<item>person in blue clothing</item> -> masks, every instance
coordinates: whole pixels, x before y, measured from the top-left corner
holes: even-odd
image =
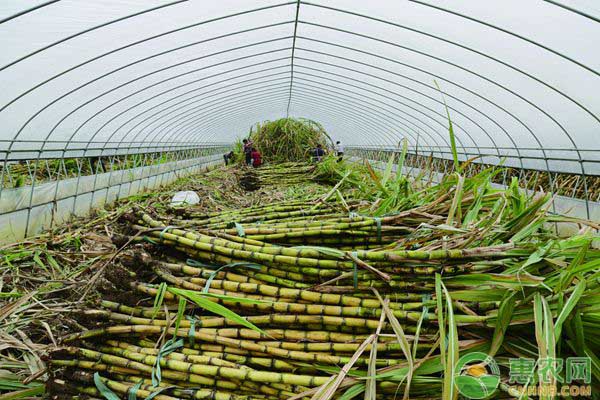
[[[325,150],[323,149],[321,144],[317,144],[317,146],[313,151],[313,161],[318,162],[320,162],[325,155]]]

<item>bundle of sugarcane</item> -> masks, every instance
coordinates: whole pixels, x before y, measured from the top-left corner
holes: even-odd
[[[122,394],[134,391],[144,395],[171,387],[169,395],[181,398],[288,398],[304,393],[298,398],[310,396],[318,386],[328,388],[332,381],[326,376],[340,364],[355,368],[355,375],[343,377],[336,388],[360,387],[359,372],[387,376],[374,381],[380,399],[409,387],[412,398],[427,397],[441,389],[442,381],[435,376],[443,365],[444,329],[455,330],[448,338],[462,351],[510,352],[510,348],[499,348],[503,340],[524,345],[531,339],[531,324],[537,324],[540,307],[549,311],[539,320],[562,314],[558,293],[569,295],[569,308],[575,296],[580,305],[581,333],[589,338],[598,328],[595,293],[580,291],[583,284],[598,288],[594,277],[600,254],[583,246],[576,251],[579,242],[567,240],[548,247],[546,257],[569,263],[575,267],[564,272],[545,272],[546,265],[530,268],[534,253],[523,250],[508,255],[506,249],[473,249],[471,253],[431,252],[427,258],[417,252],[406,253],[402,259],[419,261],[458,258],[487,261],[493,255],[511,256],[512,263],[500,263],[503,274],[483,274],[470,271],[447,277],[423,275],[419,285],[413,273],[393,272],[396,277],[409,277],[414,284],[384,300],[376,292],[347,294],[324,293],[314,284],[295,289],[282,285],[271,269],[260,270],[255,276],[244,273],[251,265],[229,263],[227,270],[204,264],[160,261],[141,251],[127,253],[123,258],[124,264],[138,268],[139,277],[156,276],[163,282],[160,286],[136,281],[129,283],[135,292],[156,298],[154,305],[140,306],[132,295],[131,306],[102,300],[100,308],[80,311],[91,329],[65,337],[63,343],[81,342],[77,347],[66,347],[54,354],[51,363],[57,367],[67,367],[67,376],[78,379],[72,372],[81,370],[100,371],[95,388],[83,381],[75,387],[84,393],[96,394],[105,387]],[[420,373],[415,369],[408,383],[406,365],[414,367],[419,359],[431,366]],[[355,278],[363,285],[379,275],[366,270]],[[553,291],[545,294],[541,278],[530,275],[534,271],[547,274],[544,282]],[[376,358],[365,355],[367,351],[378,354]],[[232,260],[214,260],[221,264]],[[593,339],[587,344],[596,348]]]
[[[299,162],[286,162],[288,163],[268,164],[256,169],[256,173],[263,184],[278,185],[290,185],[307,182],[311,179],[315,166],[310,164]]]
[[[349,205],[334,200],[299,201],[220,213],[186,212],[187,220],[157,217],[141,211],[129,216],[130,226],[142,234],[130,237],[128,241],[144,240],[162,251],[163,261],[141,251],[125,254],[123,263],[137,270],[129,305],[103,301],[100,308],[81,312],[89,329],[63,339],[65,344],[79,343],[53,355],[52,365],[66,367],[67,374],[82,370],[101,371],[91,388],[89,373],[76,388],[92,395],[105,386],[118,393],[152,393],[174,385],[168,396],[182,398],[289,398],[293,396],[327,398],[340,390],[371,392],[375,398],[387,398],[400,389],[414,398],[434,396],[449,384],[438,377],[441,371],[449,371],[458,352],[483,351],[504,356],[522,356],[536,343],[547,351],[563,336],[575,341],[560,351],[585,355],[598,350],[597,271],[600,261],[600,252],[589,248],[592,238],[585,236],[560,241],[544,230],[546,197],[528,199],[509,190],[503,192],[482,190],[469,180],[448,184],[420,194],[428,201],[413,209],[381,217],[348,214]],[[155,299],[153,306],[142,301],[147,295]],[[544,340],[531,334],[543,330]],[[327,376],[337,370],[337,379]],[[296,239],[305,246],[293,246]]]

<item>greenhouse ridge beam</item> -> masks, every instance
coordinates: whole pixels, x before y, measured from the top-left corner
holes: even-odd
[[[62,0],[51,0],[44,3],[41,3],[35,6],[28,9],[26,9],[13,15],[0,19],[0,24],[2,24],[11,20],[22,16],[29,13],[58,2]]]
[[[289,96],[286,111],[286,118],[289,117],[289,112],[291,100],[293,83],[294,81],[294,60],[296,45],[299,16],[301,1],[297,0],[296,13],[295,15],[294,28],[292,47],[291,55],[290,68],[290,77],[291,77],[290,81]]]

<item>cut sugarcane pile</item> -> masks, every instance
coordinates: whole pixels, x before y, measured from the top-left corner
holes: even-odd
[[[103,300],[94,308],[78,311],[87,329],[62,338],[63,348],[53,353],[50,362],[57,373],[51,387],[96,396],[110,389],[122,397],[134,392],[143,397],[159,392],[157,399],[187,398],[242,399],[333,398],[348,390],[383,399],[410,391],[410,398],[439,398],[445,384],[442,373],[451,369],[458,352],[480,351],[502,357],[537,356],[536,346],[547,352],[589,355],[600,351],[597,271],[600,264],[600,252],[589,248],[592,239],[590,235],[559,240],[543,229],[547,197],[515,198],[512,192],[485,190],[467,180],[454,187],[447,182],[418,196],[438,199],[382,217],[364,216],[365,205],[357,201],[321,197],[311,202],[302,201],[263,205],[242,210],[207,213],[195,208],[166,214],[151,209],[135,210],[126,217],[129,232],[114,239],[119,243],[139,243],[122,254],[121,261],[131,272],[130,282],[120,275],[118,284],[131,290],[118,300]]]
[[[302,163],[282,163],[284,164],[266,165],[258,168],[244,169],[239,174],[238,183],[245,191],[253,191],[257,190],[262,186],[271,186],[284,187],[306,183],[312,176],[315,166]]]

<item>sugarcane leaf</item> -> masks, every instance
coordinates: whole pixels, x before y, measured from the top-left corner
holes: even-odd
[[[450,295],[440,278],[440,285],[444,293],[444,296],[446,300],[446,307],[448,315],[448,344],[446,362],[444,370],[443,400],[454,400],[459,396],[455,386],[456,367],[459,357],[459,347],[457,327],[455,320],[452,302]]]
[[[483,273],[475,273],[445,278],[444,279],[447,284],[459,284],[467,286],[486,285],[495,285],[508,288],[516,289],[522,287],[535,287],[540,286],[543,282],[545,278],[534,276],[526,272],[522,272],[519,274],[505,274]]]
[[[538,365],[543,359],[546,362],[555,358],[555,345],[554,330],[551,311],[549,306],[545,298],[540,293],[536,293],[534,297],[534,316],[536,341],[538,346]],[[540,379],[551,386],[555,385],[555,380],[551,373],[544,380]],[[539,397],[541,399],[548,400],[552,397],[545,394]]]
[[[556,319],[554,326],[554,335],[557,340],[560,339],[562,331],[562,326],[577,304],[585,292],[586,286],[586,281],[581,279],[575,287],[569,298],[562,308]]]
[[[345,378],[352,367],[360,357],[369,345],[371,345],[375,341],[376,335],[374,334],[366,338],[363,342],[357,349],[350,359],[344,366],[340,372],[331,383],[323,386],[326,389],[317,397],[313,395],[313,399],[325,400],[329,400],[333,398],[337,390]]]
[[[375,334],[375,338],[370,350],[369,359],[367,369],[367,380],[365,386],[365,391],[364,400],[376,400],[376,385],[377,363],[376,365],[377,357],[377,350],[378,338],[380,334],[384,324],[386,316],[386,312],[382,312],[380,318],[379,323]],[[389,299],[385,299],[386,305],[390,304],[389,303]]]
[[[441,364],[446,366],[446,338],[444,317],[443,310],[443,299],[441,281],[441,275],[436,272],[435,278],[435,282],[436,304],[437,308],[438,326],[440,337],[440,350]]]
[[[177,335],[180,325],[182,319],[183,319],[186,306],[187,303],[184,297],[180,297],[179,300],[178,307],[178,311],[176,316],[174,333],[173,338],[174,340],[177,336]]]
[[[392,174],[392,171],[395,159],[395,152],[392,151],[390,155],[389,159],[387,163],[386,168],[382,177],[381,182],[381,186],[385,186],[389,180]]]
[[[413,360],[416,360],[420,334],[421,328],[426,315],[428,315],[429,310],[427,304],[424,304],[430,300],[430,295],[423,295],[423,303],[424,303],[421,314],[417,323],[415,331],[413,343],[412,356]]]
[[[402,149],[400,157],[397,164],[397,169],[396,173],[398,182],[403,181],[404,181],[403,169],[408,149],[408,140],[404,137],[401,142],[402,144]]]
[[[458,159],[458,155],[455,136],[453,126],[448,107],[445,100],[445,96],[443,94],[437,81],[434,80],[436,86],[438,90],[442,95],[442,98],[448,120],[448,128],[450,140],[451,150],[453,158],[455,171],[456,173],[460,173],[461,171],[460,165]]]
[[[167,289],[175,295],[184,297],[210,312],[223,317],[262,334],[268,336],[264,331],[234,312],[225,307],[206,298],[210,296],[215,297],[220,297],[213,294],[203,293],[199,293],[194,291],[171,287]],[[233,301],[246,302],[252,299],[237,298]],[[256,299],[251,301],[256,302]]]
[[[457,175],[457,183],[455,187],[455,193],[447,219],[446,224],[449,225],[453,225],[455,221],[460,225],[461,215],[461,204],[463,196],[464,177],[461,175]]]
[[[521,268],[525,268],[531,265],[537,264],[537,263],[542,261],[555,244],[555,242],[551,240],[543,246],[539,247],[536,251],[531,254]]]
[[[144,400],[151,400],[153,399],[161,393],[167,390],[175,388],[175,386],[165,386],[167,387],[162,387],[148,395]]]
[[[578,266],[584,263],[585,258],[588,250],[592,242],[592,238],[584,237],[579,249],[576,255],[571,262],[569,266],[561,275],[558,286],[555,291],[559,293],[563,291],[571,282]]]
[[[152,315],[152,319],[154,319],[158,313],[162,305],[167,288],[167,284],[165,282],[161,282],[157,290],[154,301]]]
[[[382,185],[380,180],[379,178],[373,169],[371,165],[367,159],[364,159],[365,167],[366,165],[367,169],[369,175],[376,186],[384,195],[388,195],[388,193],[384,186]]]
[[[408,400],[412,378],[414,367],[414,361],[412,357],[410,345],[402,327],[400,323],[389,306],[389,299],[383,300],[377,291],[373,290],[379,300],[386,318],[389,320],[390,324],[408,364],[408,372],[406,376],[406,384],[403,399]]]
[[[506,296],[502,301],[499,307],[498,313],[489,353],[489,356],[493,357],[501,347],[505,337],[506,332],[511,321],[516,302],[516,292],[508,292]]]
[[[120,397],[113,392],[105,385],[100,376],[98,372],[96,372],[93,377],[94,381],[94,383],[96,387],[102,396],[108,400],[120,400]]]
[[[365,389],[365,385],[361,383],[359,383],[354,385],[349,388],[340,396],[338,400],[350,400],[360,395]]]

